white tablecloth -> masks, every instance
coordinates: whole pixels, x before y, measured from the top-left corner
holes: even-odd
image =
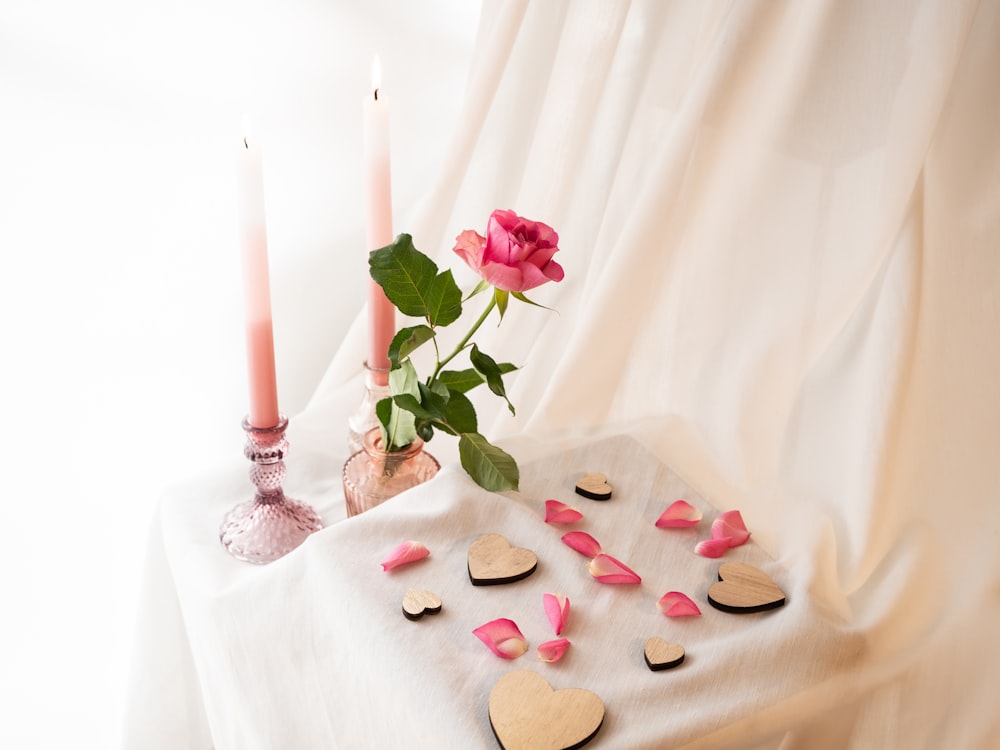
[[[782,569],[753,540],[715,560],[693,553],[720,510],[632,437],[601,438],[524,464],[520,492],[500,495],[478,489],[457,466],[448,465],[434,480],[361,516],[328,526],[287,557],[263,567],[232,560],[217,541],[218,520],[248,489],[240,474],[173,492],[161,505],[162,545],[154,554],[155,569],[168,574],[149,581],[156,597],[179,604],[176,612],[161,611],[160,640],[146,652],[145,678],[169,669],[170,679],[132,721],[131,747],[184,747],[265,748],[491,747],[494,743],[487,714],[488,693],[498,678],[511,669],[534,669],[556,688],[585,687],[605,702],[606,718],[593,746],[606,748],[721,747],[728,741],[765,740],[772,729],[760,716],[793,713],[796,698],[835,685],[864,656],[865,642],[839,615],[810,599],[808,571]],[[705,594],[725,561],[746,561],[767,572],[787,594],[786,606],[767,612],[740,615],[721,612],[708,604]],[[539,556],[537,572],[522,581],[499,586],[473,587],[466,570],[469,543],[484,533],[498,533]],[[586,531],[643,577],[640,586],[601,584],[589,575],[585,558],[562,543],[559,536],[572,528]],[[572,603],[565,635],[573,645],[560,663],[539,661],[534,647],[555,637],[541,607],[543,592],[564,593]],[[532,648],[517,660],[498,659],[472,633],[473,628],[501,616],[517,622]],[[685,646],[687,660],[674,670],[653,673],[643,661],[643,642],[654,634]],[[442,597],[442,613],[411,622],[401,615],[402,596],[408,587],[425,588]],[[703,511],[705,519],[693,529],[658,529],[653,523],[668,504],[682,497]],[[422,540],[432,552],[427,559],[384,573],[379,563],[401,540]],[[703,612],[693,618],[667,618],[657,610],[656,601],[671,589],[689,594]],[[604,472],[615,490],[610,501],[593,501],[574,494],[575,480],[591,470]],[[565,527],[544,523],[544,500],[557,498],[582,510],[585,519]]]

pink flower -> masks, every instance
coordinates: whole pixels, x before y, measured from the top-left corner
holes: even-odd
[[[465,230],[458,235],[453,250],[486,281],[498,289],[513,292],[523,292],[534,288],[548,281],[562,281],[564,274],[563,268],[551,258],[558,249],[558,234],[545,223],[527,220],[508,210],[496,210],[490,215],[485,238],[472,230]]]
[[[689,616],[701,615],[700,610],[694,602],[684,594],[680,592],[673,591],[667,593],[659,600],[657,605],[660,611],[668,617]]]
[[[384,571],[425,558],[431,553],[429,551],[423,543],[415,541],[405,541],[397,546],[381,564]]]
[[[566,620],[568,616],[570,608],[570,602],[568,598],[560,594],[545,593],[543,596],[543,607],[556,635],[560,635],[565,626]]]
[[[732,537],[723,537],[717,539],[705,540],[698,543],[695,548],[695,553],[710,558],[719,558],[731,545]]]
[[[590,535],[585,532],[579,531],[572,531],[563,535],[561,539],[565,544],[586,557],[593,558],[601,552],[601,545]]]
[[[537,648],[539,659],[546,662],[556,662],[563,656],[571,644],[570,641],[564,638],[560,638],[540,644]]]
[[[684,500],[677,500],[668,507],[655,522],[655,525],[660,528],[666,528],[689,527],[696,525],[702,520],[702,512]]]
[[[484,624],[472,631],[491,651],[502,658],[511,659],[518,657],[527,651],[528,645],[526,640],[516,624],[511,619],[501,618]]]
[[[546,512],[545,519],[546,523],[552,523],[559,524],[572,523],[581,519],[584,516],[578,510],[557,500],[551,499],[545,502]]]
[[[642,582],[640,576],[618,560],[608,555],[601,553],[594,557],[589,564],[588,568],[592,576],[599,582],[613,584],[638,584]]]
[[[729,547],[741,546],[749,539],[750,535],[738,510],[731,510],[720,514],[712,524],[711,533],[713,539],[730,538]]]

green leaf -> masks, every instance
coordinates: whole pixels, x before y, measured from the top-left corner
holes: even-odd
[[[403,394],[392,397],[392,401],[398,408],[406,411],[418,418],[425,420],[432,421],[443,417],[443,411],[439,414],[433,412],[425,408],[419,400],[410,394]]]
[[[463,393],[456,391],[451,391],[445,407],[445,418],[449,427],[457,433],[473,433],[478,432],[478,425],[477,416],[473,404]]]
[[[415,317],[428,317],[428,303],[438,270],[434,262],[415,248],[410,235],[405,233],[397,236],[392,244],[370,252],[369,265],[371,277],[381,286],[387,297],[404,315]]]
[[[411,236],[405,233],[397,236],[393,243],[370,253],[369,264],[371,277],[381,286],[387,298],[406,316],[426,318],[431,326],[448,325],[458,319],[461,314],[461,291],[455,282],[450,269],[439,274],[436,264],[428,257],[414,247]]]
[[[510,293],[509,291],[496,288],[494,291],[494,296],[499,312],[501,322],[508,306]]]
[[[432,326],[446,326],[457,320],[460,316],[462,311],[461,290],[455,282],[451,270],[449,269],[436,276],[431,285],[426,302],[427,310],[427,318]]]
[[[528,299],[523,293],[519,292],[512,292],[512,296],[516,299],[520,301],[549,311],[556,312],[556,311],[552,309]]]
[[[491,288],[491,284],[484,279],[482,279],[473,290],[463,301],[463,302],[467,301],[478,294],[490,288]]]
[[[497,492],[518,489],[519,471],[515,461],[511,456],[490,443],[479,432],[462,433],[459,438],[459,454],[462,467],[477,484],[487,490]]]
[[[446,385],[450,391],[464,393],[486,382],[485,378],[473,368],[461,370],[449,370],[441,372],[438,376],[438,380]],[[497,365],[502,375],[517,370],[517,366],[511,363],[502,363]]]
[[[485,379],[490,390],[498,396],[504,398],[512,415],[515,414],[515,410],[506,394],[502,379],[502,373],[497,363],[489,356],[479,351],[477,346],[473,344],[470,354],[470,360],[474,367]]]
[[[419,397],[419,383],[417,373],[409,360],[405,360],[399,367],[390,370],[389,377],[390,392],[394,395],[390,401],[391,411],[386,421],[382,420],[381,413],[379,416],[384,428],[383,433],[383,442],[389,451],[408,446],[417,436],[415,415],[410,411],[400,408],[396,403],[396,397],[407,394],[415,398]]]
[[[389,345],[388,354],[392,368],[398,367],[401,361],[405,359],[420,346],[433,338],[436,334],[432,329],[424,325],[403,328],[398,331]]]

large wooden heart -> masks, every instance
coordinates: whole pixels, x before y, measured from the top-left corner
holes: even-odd
[[[471,582],[476,586],[510,583],[524,578],[532,574],[537,566],[537,558],[534,552],[525,548],[513,547],[506,538],[498,534],[487,534],[476,539],[470,546],[468,553],[468,571]]]
[[[718,572],[719,582],[709,587],[708,600],[713,606],[723,611],[735,613],[746,613],[763,611],[776,608],[785,604],[785,594],[767,575],[757,568],[744,563],[730,562],[721,565]]]
[[[489,717],[494,733],[503,750],[565,750],[581,747],[594,737],[603,723],[605,711],[604,704],[596,694],[581,688],[554,690],[544,678],[532,671],[518,670],[506,674],[494,685],[489,698]]]

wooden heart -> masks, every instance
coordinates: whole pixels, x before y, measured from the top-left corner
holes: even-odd
[[[669,643],[662,638],[654,636],[647,639],[644,649],[645,660],[650,670],[655,671],[670,669],[680,665],[685,659],[685,650],[681,645]]]
[[[411,620],[418,620],[425,614],[431,615],[439,613],[442,607],[442,601],[437,595],[425,590],[412,588],[407,590],[403,598],[402,609],[404,616]]]
[[[578,688],[554,690],[544,678],[532,671],[518,670],[506,674],[494,685],[489,698],[489,718],[494,733],[503,750],[566,750],[580,747],[588,742],[596,735],[604,720],[605,708],[600,698],[589,690]]]
[[[606,500],[611,498],[612,492],[612,487],[608,484],[606,475],[599,473],[588,473],[581,478],[576,484],[575,489],[576,493],[588,498],[596,500]]]
[[[744,563],[730,562],[721,565],[718,572],[719,581],[710,587],[708,593],[708,602],[720,610],[733,613],[746,613],[763,611],[776,608],[785,604],[785,594],[767,575],[757,568]]]
[[[513,582],[525,578],[533,573],[537,566],[537,558],[534,552],[525,548],[513,547],[504,536],[496,534],[489,534],[480,537],[471,544],[468,553],[468,570],[470,579],[473,585],[493,585]]]

